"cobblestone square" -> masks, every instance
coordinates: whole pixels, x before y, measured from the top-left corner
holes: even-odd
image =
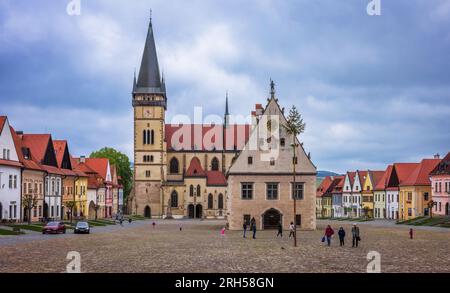
[[[318,231],[299,231],[299,246],[294,248],[287,232],[282,239],[277,239],[274,231],[257,231],[257,239],[251,239],[250,232],[245,240],[240,231],[227,231],[225,236],[220,236],[220,229],[226,224],[221,221],[163,221],[155,220],[156,226],[152,228],[152,221],[136,222],[130,225],[94,228],[92,235],[43,235],[36,233],[19,236],[0,236],[0,272],[64,272],[68,263],[66,256],[69,251],[78,251],[81,255],[81,270],[88,273],[99,272],[122,272],[126,273],[137,272],[162,273],[168,272],[185,273],[250,273],[353,272],[365,273],[368,262],[366,258],[369,251],[378,251],[381,255],[381,272],[450,272],[450,259],[448,255],[450,240],[450,230],[440,229],[416,229],[415,239],[409,240],[408,227],[381,224],[381,225],[361,223],[360,227],[362,240],[360,248],[351,248],[351,237],[347,237],[345,247],[340,247],[337,239],[333,238],[332,247],[326,247],[321,241],[325,226],[330,223],[336,231],[342,225],[350,236],[351,222],[336,222],[318,221]]]

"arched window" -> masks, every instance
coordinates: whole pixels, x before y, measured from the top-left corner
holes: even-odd
[[[151,130],[151,137],[150,144],[154,145],[153,144],[155,143],[154,138],[154,130]]]
[[[215,156],[212,160],[211,165],[211,169],[214,171],[219,171],[219,161]]]
[[[194,195],[194,186],[192,185],[190,185],[190,197],[193,197]]]
[[[197,185],[197,197],[200,197],[201,195],[201,189],[200,185]]]
[[[171,207],[173,208],[177,208],[178,206],[178,195],[176,191],[174,190],[171,195]]]
[[[213,209],[213,196],[214,195],[210,194],[208,196],[208,209]]]
[[[218,209],[223,209],[224,207],[223,194],[219,194],[218,199]]]
[[[145,146],[148,142],[147,141],[147,130],[143,130],[143,143]]]
[[[153,162],[154,160],[154,156],[152,156],[154,155],[150,156],[150,162]]]
[[[170,161],[170,174],[178,174],[179,172],[179,160],[178,162],[177,158],[173,157]]]

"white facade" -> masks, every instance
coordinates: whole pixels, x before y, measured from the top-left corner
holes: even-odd
[[[47,206],[46,211],[47,209],[47,217],[52,219],[56,219],[61,220],[61,213],[62,205],[61,207],[62,187],[62,180],[60,176],[52,174],[48,174],[45,178],[45,203]]]
[[[4,160],[4,163],[0,163],[0,220],[20,220],[21,216],[21,167],[13,165],[20,164],[12,136],[8,120],[6,118],[0,134],[0,160]]]
[[[398,218],[399,204],[399,191],[397,190],[386,190],[386,213],[387,219],[397,220]]]
[[[343,209],[344,217],[351,217],[351,213],[349,212],[348,212],[351,207],[352,209],[352,187],[351,182],[349,176],[349,174],[347,173],[344,180],[345,180],[344,183],[342,198],[343,202]]]

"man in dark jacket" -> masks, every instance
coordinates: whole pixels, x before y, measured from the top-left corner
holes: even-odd
[[[283,230],[281,222],[279,222],[278,225],[277,229],[278,227],[277,239],[280,235],[282,239],[283,235]]]
[[[247,224],[244,220],[243,227],[243,238],[246,238]]]
[[[339,231],[338,232],[340,242],[340,246],[344,246],[345,245],[344,240],[345,242],[345,235],[346,235],[345,231],[343,227],[340,227]]]
[[[358,247],[358,244],[360,240],[360,231],[356,224],[353,224],[352,233],[352,247]]]

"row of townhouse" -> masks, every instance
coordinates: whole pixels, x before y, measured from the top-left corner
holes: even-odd
[[[119,183],[120,179],[117,175],[116,167],[110,164],[108,159],[72,158],[67,141],[63,140],[53,140],[51,134],[25,134],[20,131],[15,131],[9,122],[7,116],[0,116],[0,221],[41,221],[47,219],[92,218],[99,218],[109,217],[121,211],[123,203],[123,188]]]
[[[328,176],[321,183],[316,192],[316,217],[349,218],[360,218],[360,217],[381,219],[406,220],[421,216],[431,216],[431,213],[448,217],[450,210],[450,152],[443,160],[437,155],[432,159],[424,159],[418,163],[395,163],[380,171],[369,170],[365,171],[348,171],[344,176]]]

